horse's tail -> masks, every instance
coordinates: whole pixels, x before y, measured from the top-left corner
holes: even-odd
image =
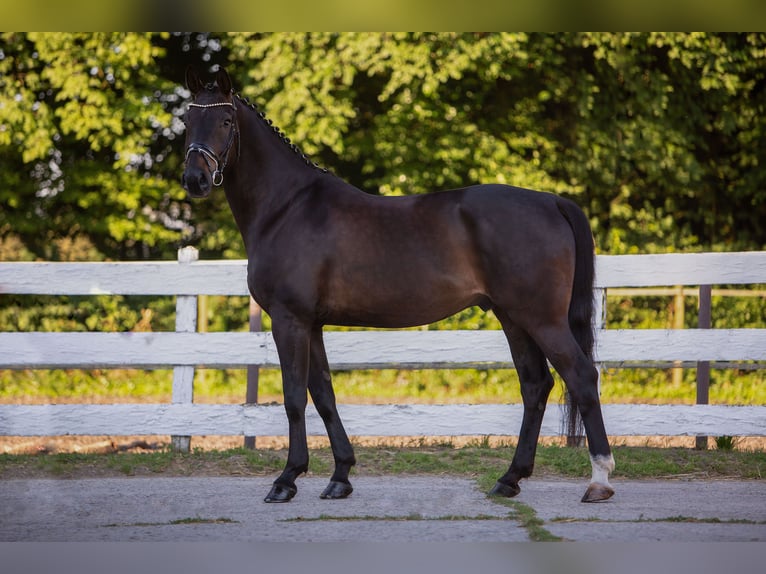
[[[588,219],[582,210],[571,201],[559,198],[557,202],[558,208],[569,224],[573,232],[575,241],[575,266],[572,296],[568,314],[569,325],[576,340],[589,361],[593,362],[594,334],[594,324],[593,320],[594,308],[593,289],[595,270],[594,242]],[[567,390],[565,394],[565,433],[570,440],[578,441],[583,435],[583,425],[577,404]]]

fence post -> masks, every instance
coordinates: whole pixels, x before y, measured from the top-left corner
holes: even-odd
[[[682,285],[676,287],[676,291],[673,300],[673,318],[672,329],[684,329],[685,311],[685,304],[684,287]],[[681,361],[675,361],[676,366],[672,369],[672,384],[675,386],[680,386],[683,381],[683,369]]]
[[[246,404],[256,404],[258,399],[259,371],[258,365],[248,365],[247,371]],[[250,332],[259,332],[262,328],[262,312],[260,307],[251,296],[249,306],[249,328]],[[256,441],[256,436],[244,436],[244,447],[247,449],[255,449]]]
[[[699,288],[699,303],[698,328],[703,329],[710,329],[712,324],[712,305],[711,301],[712,289],[712,285],[701,285]],[[696,396],[696,404],[708,404],[709,400],[710,361],[699,361],[697,365]],[[695,448],[701,450],[707,449],[708,441],[708,437],[700,435],[695,437]]]
[[[193,366],[176,366],[173,370],[172,403],[176,404],[183,403],[193,403],[193,383],[195,370]],[[197,325],[197,296],[179,295],[176,301],[176,332],[195,332]],[[199,254],[196,248],[188,246],[178,250],[178,264],[188,264],[199,259]],[[173,450],[184,452],[190,452],[191,436],[175,435],[170,438]]]
[[[595,288],[594,291],[594,352],[595,354],[599,333],[606,328],[607,304],[606,306],[607,288]],[[595,365],[598,372],[598,384],[599,396],[601,391],[602,375],[603,364],[597,362]]]

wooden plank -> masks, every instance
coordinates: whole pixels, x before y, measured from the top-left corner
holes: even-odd
[[[766,329],[718,329],[702,330],[698,329],[662,330],[651,329],[617,330],[598,331],[596,351],[597,361],[614,363],[645,360],[658,361],[691,361],[766,360]]]
[[[18,333],[0,332],[0,367],[9,368],[104,368],[121,366],[127,368],[169,368],[173,366],[194,366],[239,367],[251,362],[265,366],[277,367],[279,363],[271,333],[228,332],[224,333],[129,332],[117,333],[84,332],[50,333],[44,332]]]
[[[282,405],[139,404],[98,405],[0,405],[0,436],[111,435],[237,435],[285,436],[287,432],[287,420]],[[519,404],[464,405],[339,405],[339,411],[349,434],[356,436],[516,436],[519,430],[524,409]],[[602,406],[608,434],[615,436],[676,436],[704,434],[710,436],[766,436],[766,406],[678,405],[609,405]],[[550,404],[543,423],[542,436],[559,436],[559,405]],[[307,410],[307,430],[309,435],[325,436],[325,429],[315,410],[310,406]]]
[[[175,404],[193,404],[194,390],[194,379],[195,371],[194,367],[184,366],[176,366],[173,371],[172,397],[171,401]],[[177,295],[176,300],[176,332],[197,332],[198,301],[199,295]],[[178,250],[178,262],[184,266],[199,260],[199,252],[195,247],[187,246]],[[191,447],[191,435],[171,435],[172,448],[179,452],[189,452]]]
[[[0,262],[0,293],[51,295],[196,295],[200,294],[221,295],[248,295],[246,276],[247,263],[242,260],[225,261],[199,261],[181,264],[175,261],[135,262],[92,262],[78,263],[56,262]]]
[[[193,402],[194,389],[193,385],[195,370],[193,366],[175,366],[173,375],[172,396],[173,403],[189,403]],[[176,332],[188,333],[196,331],[197,323],[197,296],[178,296],[176,303]]]
[[[736,436],[766,436],[766,406],[694,405],[653,405],[631,404],[610,404],[602,406],[607,434],[617,436],[694,436],[698,435],[717,436],[727,435]]]
[[[248,427],[271,430],[273,435],[284,435],[287,431],[287,423],[283,407],[267,406],[244,409],[241,405],[165,404],[133,404],[83,405],[68,404],[64,405],[0,405],[0,435],[40,436],[75,435],[141,435],[145,434],[172,435],[239,435]]]
[[[0,334],[0,368],[167,368],[174,366],[232,368],[255,364],[268,368],[280,366],[271,332],[178,333],[172,332],[137,333],[4,333]],[[511,354],[501,331],[459,331],[355,331],[326,333],[325,338],[329,361],[334,369],[397,368],[512,368]],[[648,330],[605,330],[598,333],[596,355],[598,362],[623,363],[634,361],[691,361],[766,360],[766,329]]]
[[[87,295],[110,294],[135,295],[190,295],[203,294],[226,295],[247,295],[246,276],[247,262],[243,260],[205,260],[181,265],[175,261],[129,262],[0,262],[0,293],[64,295]],[[596,287],[627,287],[714,284],[751,284],[766,283],[766,252],[753,252],[596,256]]]
[[[176,332],[183,333],[194,333],[197,329],[197,312],[198,296],[192,295],[178,295],[176,299]],[[176,366],[174,370],[172,393],[172,403],[193,403],[193,392],[194,368],[189,366]],[[178,260],[183,266],[188,265],[197,260],[198,254],[197,250],[193,248],[179,249]]]
[[[608,296],[625,298],[655,296],[672,296],[678,294],[678,287],[652,287],[618,288],[608,288]],[[743,288],[739,289],[731,288],[719,288],[710,290],[713,297],[727,297],[766,298],[766,290],[762,289],[753,289]],[[683,287],[682,292],[685,297],[699,297],[699,287]]]
[[[458,330],[454,331],[379,331],[329,332],[325,334],[325,344],[330,364],[334,368],[348,369],[387,366],[391,368],[459,368],[463,365],[509,367],[513,365],[509,348],[503,333],[497,330],[479,331]]]
[[[766,251],[748,252],[638,255],[596,256],[596,287],[642,287],[708,284],[712,285],[731,284],[753,284],[766,283]]]

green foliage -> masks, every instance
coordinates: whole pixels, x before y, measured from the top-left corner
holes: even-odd
[[[736,443],[736,437],[731,436],[727,435],[722,435],[724,436],[715,437],[715,441],[717,449],[725,451],[733,451]]]
[[[174,330],[174,298],[130,297],[130,305],[126,304],[128,298],[121,296],[7,296],[2,297],[4,305],[0,308],[0,331],[107,331],[116,332],[136,330],[141,331],[151,331]]]
[[[19,235],[27,249],[44,258],[50,242],[84,234],[105,257],[136,258],[152,247],[177,241],[178,233],[167,226],[167,213],[183,195],[177,184],[171,185],[158,167],[170,150],[156,143],[171,134],[172,114],[160,96],[164,93],[173,94],[174,85],[158,76],[154,62],[163,52],[152,35],[115,33],[33,33],[25,34],[4,34],[0,59],[0,163],[4,177],[0,199],[7,208],[0,212],[0,232]]]
[[[345,33],[232,35],[225,39],[236,63],[254,60],[257,65],[236,67],[244,93],[266,103],[270,115],[310,153],[317,153],[340,174],[373,193],[413,193],[476,182],[505,182],[573,195],[590,213],[601,249],[612,253],[678,250],[694,247],[757,248],[765,243],[755,215],[763,216],[762,170],[755,169],[764,149],[762,103],[765,44],[763,34],[349,34]]]
[[[102,454],[61,453],[38,456],[0,454],[0,478],[57,476],[70,478],[99,476],[144,475],[185,476],[203,472],[207,475],[230,475],[233,471],[246,476],[271,474],[283,468],[287,452],[261,449],[255,451],[238,448],[224,451],[195,450],[191,453],[180,453],[168,449],[160,452],[136,453],[125,452]],[[480,488],[486,492],[493,486],[498,476],[508,469],[509,451],[507,447],[491,447],[485,444],[476,443],[457,448],[449,444],[439,446],[383,448],[354,446],[359,464],[351,471],[356,474],[375,475],[413,473],[462,475],[477,479]],[[655,479],[662,476],[697,475],[709,478],[761,479],[766,458],[764,451],[734,450],[730,451],[675,448],[662,449],[617,446],[613,450],[617,465],[613,476],[626,479]],[[586,450],[540,445],[537,450],[535,476],[586,477],[591,472]],[[310,451],[311,472],[326,474],[332,466],[333,460],[329,447]]]
[[[208,256],[242,256],[241,240],[220,194],[213,201],[189,203],[179,184],[182,155],[180,116],[187,93],[181,85],[185,66],[208,61],[227,65],[241,93],[258,101],[294,141],[340,175],[373,193],[408,194],[480,182],[504,182],[572,195],[589,212],[600,249],[612,253],[704,249],[756,249],[765,245],[766,174],[759,166],[765,152],[766,35],[759,33],[304,33],[244,34],[73,33],[4,33],[0,46],[0,238],[16,237],[18,257],[55,258],[49,244],[63,238],[86,237],[102,259],[171,258],[177,245],[193,241]]]

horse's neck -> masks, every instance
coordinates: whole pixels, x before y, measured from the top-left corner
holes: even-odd
[[[275,217],[284,211],[285,206],[294,201],[296,195],[306,191],[322,172],[310,165],[272,130],[270,126],[252,110],[244,110],[240,122],[240,154],[229,178],[224,184],[227,198],[236,222],[249,251],[250,243],[258,232],[253,227],[265,223],[270,225]]]

